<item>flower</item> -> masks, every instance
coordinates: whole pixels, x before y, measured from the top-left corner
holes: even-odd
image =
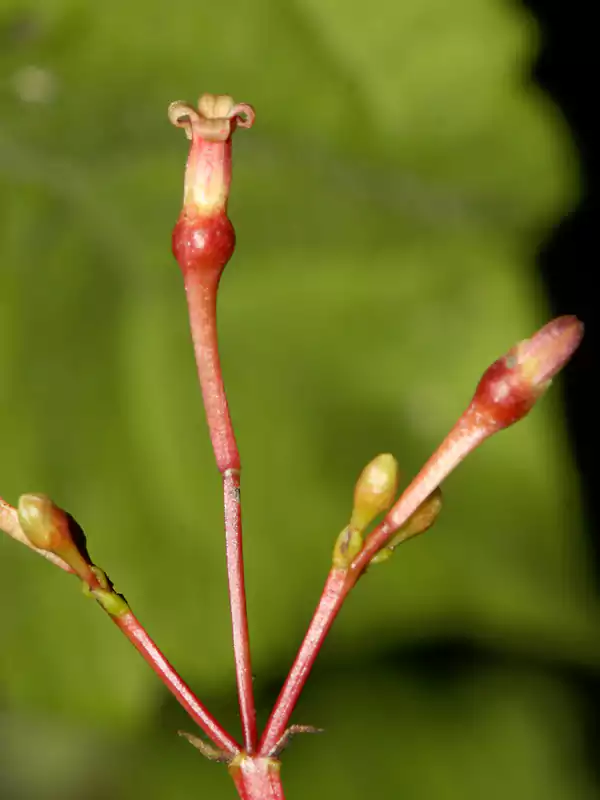
[[[171,103],[168,110],[169,119],[175,126],[183,128],[191,142],[185,173],[183,208],[173,233],[173,252],[184,273],[189,269],[202,270],[210,276],[218,278],[233,252],[235,245],[235,232],[226,212],[231,179],[231,158],[232,136],[237,127],[250,128],[254,121],[254,109],[246,104],[236,104],[230,96],[205,94],[200,97],[197,109],[181,100]]]

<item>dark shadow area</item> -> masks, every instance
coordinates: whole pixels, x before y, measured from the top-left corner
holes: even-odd
[[[593,5],[583,0],[576,0],[568,5],[550,0],[528,0],[525,4],[535,15],[542,29],[542,49],[534,71],[534,78],[553,99],[567,120],[579,154],[582,188],[582,194],[578,207],[556,227],[542,247],[539,256],[539,268],[547,288],[553,312],[557,314],[572,313],[584,321],[586,328],[585,338],[579,353],[564,375],[564,384],[567,422],[579,470],[597,571],[600,576],[600,539],[596,534],[599,528],[598,510],[593,501],[596,483],[595,442],[599,440],[598,419],[595,413],[592,370],[598,354],[598,296],[595,281],[598,257],[597,233],[594,229],[598,208],[598,155],[594,148],[596,108],[596,84],[592,72],[593,67],[592,22]]]
[[[465,637],[442,636],[434,641],[428,640],[377,651],[365,648],[361,657],[351,659],[331,657],[320,659],[307,686],[307,694],[332,687],[340,680],[351,678],[377,682],[377,676],[395,674],[399,680],[411,675],[417,683],[427,688],[427,693],[431,695],[449,696],[455,686],[473,681],[490,670],[499,669],[509,675],[548,678],[558,682],[567,689],[586,723],[584,731],[582,759],[586,759],[593,775],[598,776],[596,741],[599,734],[589,700],[600,695],[600,676],[594,668],[574,663],[570,658],[549,660],[543,656],[522,651],[505,652],[473,641]],[[264,677],[255,684],[257,708],[259,712],[259,727],[263,728],[267,714],[278,694],[285,675],[286,665],[282,664],[280,670]],[[193,726],[174,698],[165,691],[156,722],[156,728],[161,731],[192,730]],[[234,735],[238,732],[237,705],[233,690],[222,694],[213,694],[209,699],[210,708]],[[302,702],[292,720],[319,724],[319,719],[302,720]],[[574,742],[575,751],[582,745]]]
[[[587,0],[575,0],[567,4],[554,0],[525,0],[524,4],[535,16],[541,29],[542,48],[534,70],[534,79],[555,102],[568,122],[579,155],[582,193],[578,207],[556,227],[541,248],[538,262],[554,314],[573,313],[585,322],[586,334],[580,351],[564,375],[563,383],[566,417],[570,439],[579,472],[589,540],[589,552],[593,553],[597,584],[600,589],[600,519],[594,498],[597,490],[596,471],[596,442],[600,441],[599,420],[596,410],[593,369],[599,351],[598,332],[598,297],[595,280],[597,271],[598,152],[594,145],[597,138],[596,111],[597,82],[593,66],[598,60],[592,38],[596,29],[592,22],[595,5]],[[600,682],[588,676],[579,681],[578,688],[582,695],[590,766],[600,783],[600,767],[597,756],[600,746]]]

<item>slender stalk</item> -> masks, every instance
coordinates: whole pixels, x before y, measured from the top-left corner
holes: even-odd
[[[265,757],[273,752],[288,726],[290,718],[323,643],[348,593],[353,585],[346,570],[332,569],[329,574],[320,599],[310,624],[288,676],[272,711],[259,745],[259,753]]]
[[[87,589],[97,599],[98,603],[134,646],[191,717],[219,749],[233,757],[241,751],[240,746],[220,725],[180,677],[136,618],[119,595],[114,594],[98,576],[103,573],[85,563],[86,570],[79,575]],[[16,509],[0,498],[0,527],[16,539],[48,559],[61,569],[75,574],[75,569],[54,553],[33,546],[21,529]],[[110,605],[113,600],[117,605]]]
[[[226,541],[226,556],[235,665],[243,736],[246,752],[253,753],[256,747],[257,733],[252,676],[243,561],[241,523],[240,478],[238,470],[226,470],[223,476],[224,506]]]
[[[381,524],[367,537],[364,547],[351,563],[350,570],[358,577],[368,565],[373,557],[389,540],[398,529],[402,526],[421,504],[464,459],[474,449],[495,430],[492,426],[484,425],[469,408],[463,415],[390,510]]]
[[[207,420],[217,466],[223,477],[223,486],[227,573],[236,677],[244,746],[248,754],[255,751],[257,738],[256,717],[253,687],[244,575],[240,494],[240,459],[224,387],[218,349],[216,314],[216,298],[219,277],[207,277],[189,269],[184,277],[194,349]]]
[[[223,382],[218,349],[216,314],[217,291],[221,274],[235,250],[235,232],[227,213],[232,167],[232,136],[237,128],[250,128],[254,121],[254,109],[247,104],[234,102],[230,96],[205,93],[199,98],[197,108],[179,100],[169,106],[169,117],[174,126],[183,128],[191,143],[185,170],[183,207],[174,229],[172,239],[173,252],[183,274],[196,361],[210,435],[217,465],[223,479],[226,555],[235,667],[244,746],[248,754],[255,751],[257,736],[244,579],[239,477],[241,465]]]
[[[177,673],[133,614],[129,612],[121,616],[110,615],[113,621],[129,640],[166,686],[189,715],[218,748],[233,756],[240,752],[240,746],[222,727],[197,698],[193,692]]]
[[[189,313],[190,325],[198,374],[209,431],[218,470],[222,474],[229,469],[241,470],[241,463],[230,414],[223,380],[218,348],[216,309],[216,301],[219,278],[215,276],[207,276],[195,270],[190,269],[184,273],[184,282]]]

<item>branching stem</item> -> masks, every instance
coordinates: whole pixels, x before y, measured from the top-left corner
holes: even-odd
[[[122,616],[111,616],[117,627],[121,630],[190,716],[218,748],[234,756],[241,751],[240,746],[222,727],[197,698],[193,692],[177,673],[133,614],[129,612]]]
[[[390,510],[383,521],[368,537],[362,549],[347,569],[332,569],[328,576],[319,602],[293,665],[276,702],[260,742],[259,754],[270,753],[288,726],[292,713],[324,641],[346,598],[375,555],[427,497],[454,468],[479,444],[492,432],[479,424],[467,410],[437,450]]]

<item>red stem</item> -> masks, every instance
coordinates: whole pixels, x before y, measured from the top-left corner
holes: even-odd
[[[259,745],[259,753],[264,756],[271,754],[280,740],[288,726],[291,715],[322,645],[345,599],[353,584],[348,580],[349,573],[341,569],[332,569],[328,576],[320,600],[294,662],[270,716]]]
[[[223,475],[224,510],[226,538],[226,557],[236,676],[244,743],[247,753],[254,753],[257,738],[256,715],[253,694],[253,682],[251,666],[242,545],[240,490],[240,478],[238,470],[229,469]]]
[[[259,754],[266,755],[271,753],[289,725],[291,715],[325,639],[347,596],[373,557],[450,472],[479,444],[493,432],[494,428],[483,424],[481,419],[469,408],[392,508],[384,520],[368,537],[363,548],[353,561],[348,570],[334,569],[329,573],[322,595],[306,635],[268,721],[259,746]]]
[[[468,454],[492,434],[514,423],[527,414],[546,387],[545,383],[563,366],[579,344],[583,331],[582,325],[573,317],[561,317],[548,324],[530,339],[519,344],[486,370],[477,387],[471,403],[439,447],[389,511],[383,521],[367,538],[362,549],[347,569],[330,572],[320,601],[303,642],[269,719],[259,747],[259,753],[269,755],[287,728],[293,710],[324,640],[346,597],[373,558],[425,500]]]
[[[381,524],[367,537],[364,547],[354,560],[350,568],[358,577],[368,565],[373,557],[408,519],[424,501],[458,465],[473,450],[495,431],[493,425],[485,424],[470,407],[461,417],[441,444],[392,507]]]
[[[228,734],[208,711],[174,669],[161,652],[134,615],[130,611],[122,616],[111,616],[117,627],[121,630],[167,687],[190,716],[218,748],[233,756],[239,753],[241,749],[239,744]]]
[[[223,477],[224,510],[226,541],[226,556],[235,666],[241,722],[245,749],[250,754],[256,749],[257,734],[244,577],[240,495],[240,472],[241,464],[226,397],[218,350],[216,311],[216,297],[219,280],[217,276],[209,277],[191,269],[183,272],[195,355],[206,415],[217,466]]]
[[[240,469],[241,465],[227,401],[222,374],[218,349],[216,311],[216,299],[219,280],[218,276],[207,276],[196,270],[191,269],[184,271],[184,281],[189,313],[190,324],[198,373],[210,436],[218,469],[222,474],[228,469]]]
[[[131,611],[119,616],[112,613],[100,602],[98,603],[134,646],[191,717],[208,736],[217,747],[231,757],[237,755],[241,749],[240,745],[224,730],[175,671]],[[34,548],[20,529],[16,510],[0,498],[0,521],[10,534],[42,555],[49,557],[59,567],[73,573],[74,569],[53,553]],[[97,590],[106,591],[106,584],[101,581],[96,570],[89,569],[85,576],[80,575],[91,591]]]

